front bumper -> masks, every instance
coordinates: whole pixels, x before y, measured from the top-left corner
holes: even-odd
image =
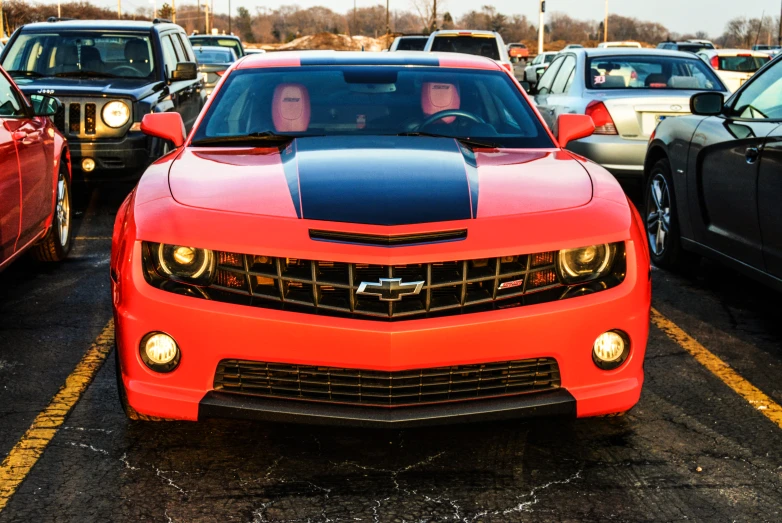
[[[648,146],[648,142],[644,140],[629,140],[617,135],[593,135],[583,139],[571,142],[567,145],[568,149],[599,164],[621,181],[642,181],[644,169],[644,162]]]
[[[122,277],[113,282],[117,345],[121,361],[122,378],[131,407],[144,414],[168,418],[194,420],[218,416],[370,426],[412,426],[552,414],[584,417],[626,411],[638,401],[643,381],[643,363],[649,327],[650,287],[648,263],[639,257],[633,244],[643,240],[639,237],[628,242],[627,257],[628,272],[624,282],[615,288],[579,298],[495,311],[391,323],[295,313],[190,298],[154,288],[145,281],[141,270],[141,242],[134,243]],[[221,359],[234,359],[390,371],[483,363],[545,357],[555,358],[559,364],[562,388],[556,391],[506,397],[395,408],[369,407],[253,397],[213,391],[214,374]],[[138,346],[144,335],[153,330],[164,331],[176,339],[183,353],[179,368],[168,374],[157,374],[142,364]],[[591,360],[592,345],[599,333],[618,328],[628,333],[632,348],[626,363],[614,371],[601,371]]]
[[[138,178],[156,157],[152,153],[151,146],[152,139],[140,132],[129,131],[124,138],[99,139],[87,141],[71,137],[69,141],[74,175],[77,179],[96,180],[117,180]],[[86,173],[82,168],[82,161],[85,157],[95,159],[96,166],[94,170]]]

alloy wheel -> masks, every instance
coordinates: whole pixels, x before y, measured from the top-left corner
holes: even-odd
[[[647,233],[650,247],[656,256],[662,256],[668,247],[668,243],[671,221],[671,202],[668,184],[662,173],[655,173],[650,182],[650,189],[648,193],[646,205],[647,212],[646,223]]]
[[[70,222],[70,201],[68,185],[63,175],[59,176],[57,188],[57,197],[55,217],[57,224],[59,235],[59,239],[61,246],[65,247],[68,243]]]

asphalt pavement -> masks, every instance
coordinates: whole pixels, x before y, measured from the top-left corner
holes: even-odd
[[[0,514],[0,523],[23,521],[297,522],[360,521],[370,522],[661,521],[782,521],[782,424],[776,423],[657,327],[652,327],[647,357],[645,388],[640,402],[627,416],[570,421],[556,419],[457,426],[405,431],[351,430],[224,420],[201,422],[128,422],[119,408],[111,355]],[[113,217],[130,186],[99,186],[82,198],[75,221],[76,241],[69,260],[58,266],[41,266],[22,259],[0,274],[0,458],[6,457],[63,384],[112,317],[108,269]],[[782,402],[782,296],[717,264],[705,262],[692,275],[680,276],[653,270],[654,308],[777,404]]]

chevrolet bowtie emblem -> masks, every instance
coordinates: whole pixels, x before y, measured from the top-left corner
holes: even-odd
[[[425,282],[424,281],[410,282],[402,282],[402,278],[389,278],[391,279],[380,278],[379,283],[369,282],[361,282],[356,294],[363,295],[377,296],[380,301],[400,301],[403,296],[419,294]]]

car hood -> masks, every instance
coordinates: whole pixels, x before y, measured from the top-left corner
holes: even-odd
[[[174,199],[183,205],[213,210],[304,219],[389,226],[471,219],[562,210],[587,204],[592,199],[592,182],[584,167],[567,153],[556,150],[484,149],[473,151],[455,140],[447,138],[378,136],[374,137],[309,137],[295,140],[283,148],[187,148],[171,166],[169,184]]]
[[[144,79],[102,78],[87,79],[83,78],[32,78],[20,77],[14,79],[26,95],[42,93],[54,96],[110,96],[129,97],[135,100],[140,100],[164,88],[164,83]]]

